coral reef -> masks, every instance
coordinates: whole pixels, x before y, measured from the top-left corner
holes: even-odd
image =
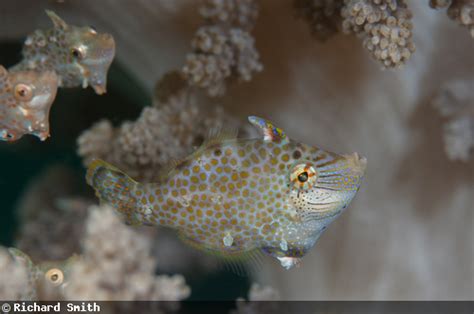
[[[207,23],[198,29],[191,43],[193,52],[186,56],[186,62],[182,70],[183,74],[190,85],[197,86],[206,90],[211,97],[221,95],[225,92],[227,82],[232,80],[245,81],[250,81],[254,73],[262,71],[263,67],[259,60],[259,54],[255,47],[255,41],[250,32],[254,25],[258,12],[258,6],[257,1],[253,0],[240,1],[236,0],[205,0],[199,12]]]
[[[325,40],[340,30],[347,34],[354,34],[361,39],[364,47],[370,52],[371,56],[386,68],[398,67],[406,63],[416,49],[412,40],[412,31],[413,25],[411,21],[412,14],[404,0],[337,0],[333,1],[317,0],[295,0],[295,8],[298,14],[309,22],[313,34],[320,40]]]
[[[12,256],[11,256],[6,248],[0,246],[0,300],[25,300],[25,291],[29,291],[29,278],[28,271],[26,266],[16,262]]]
[[[72,265],[70,275],[70,283],[65,290],[65,298],[74,300],[180,300],[189,296],[191,290],[186,285],[183,277],[179,275],[169,276],[154,276],[156,262],[150,254],[151,246],[150,240],[129,227],[124,225],[115,214],[111,208],[92,206],[89,210],[82,247],[82,258]]]
[[[444,133],[445,151],[450,160],[458,160],[466,162],[470,160],[474,147],[474,80],[453,80],[445,83],[434,97],[431,104],[437,109],[441,116],[445,118],[445,123],[443,127]]]
[[[474,37],[474,1],[470,0],[430,0],[430,6],[436,9],[447,8],[447,13],[448,17],[457,22],[461,25],[466,27],[469,29],[471,37]]]

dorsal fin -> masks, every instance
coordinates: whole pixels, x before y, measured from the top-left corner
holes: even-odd
[[[235,128],[212,128],[209,132],[207,137],[204,141],[201,147],[209,147],[209,146],[222,143],[223,141],[235,139],[237,138],[238,130]]]
[[[160,182],[162,182],[166,180],[170,175],[184,160],[182,160],[175,158],[171,158],[166,165],[162,166],[162,167],[159,172],[158,178]]]
[[[273,125],[270,121],[254,116],[249,116],[248,118],[249,122],[260,129],[263,133],[264,137],[264,141],[275,142],[284,144],[289,142],[289,139],[283,131],[283,130]]]
[[[9,248],[8,249],[9,253],[12,255],[15,260],[25,264],[28,268],[30,270],[34,268],[35,266],[31,259],[27,254],[20,250],[16,248],[11,247]]]
[[[66,30],[68,27],[67,23],[62,19],[54,12],[50,10],[46,10],[46,13],[51,20],[53,24],[56,29]]]

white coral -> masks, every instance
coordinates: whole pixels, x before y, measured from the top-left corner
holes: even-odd
[[[0,247],[0,300],[22,300],[25,292],[29,290],[29,286],[28,271],[26,267],[22,264],[15,261],[5,248]]]
[[[100,207],[94,206],[90,208],[90,214],[86,223],[86,230],[83,245],[83,257],[71,267],[70,283],[65,290],[65,298],[73,300],[171,300],[177,301],[189,297],[190,289],[185,283],[183,278],[178,275],[173,277],[165,276],[154,276],[156,261],[150,256],[151,246],[150,239],[142,235],[122,223],[109,206]]]

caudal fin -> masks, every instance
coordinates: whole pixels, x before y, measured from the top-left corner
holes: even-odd
[[[97,196],[101,202],[111,205],[124,219],[126,223],[134,225],[142,224],[136,212],[136,208],[137,204],[136,199],[133,194],[139,183],[135,181],[126,174],[117,168],[100,159],[95,159],[88,167],[86,178],[87,183],[94,188]]]

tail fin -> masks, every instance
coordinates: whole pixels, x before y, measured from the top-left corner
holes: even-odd
[[[94,188],[97,196],[100,199],[101,203],[106,203],[110,205],[120,214],[127,224],[136,225],[141,225],[141,220],[136,212],[137,202],[136,198],[132,193],[136,188],[139,183],[135,181],[123,172],[117,168],[100,159],[95,159],[88,167],[86,178],[87,183]]]

